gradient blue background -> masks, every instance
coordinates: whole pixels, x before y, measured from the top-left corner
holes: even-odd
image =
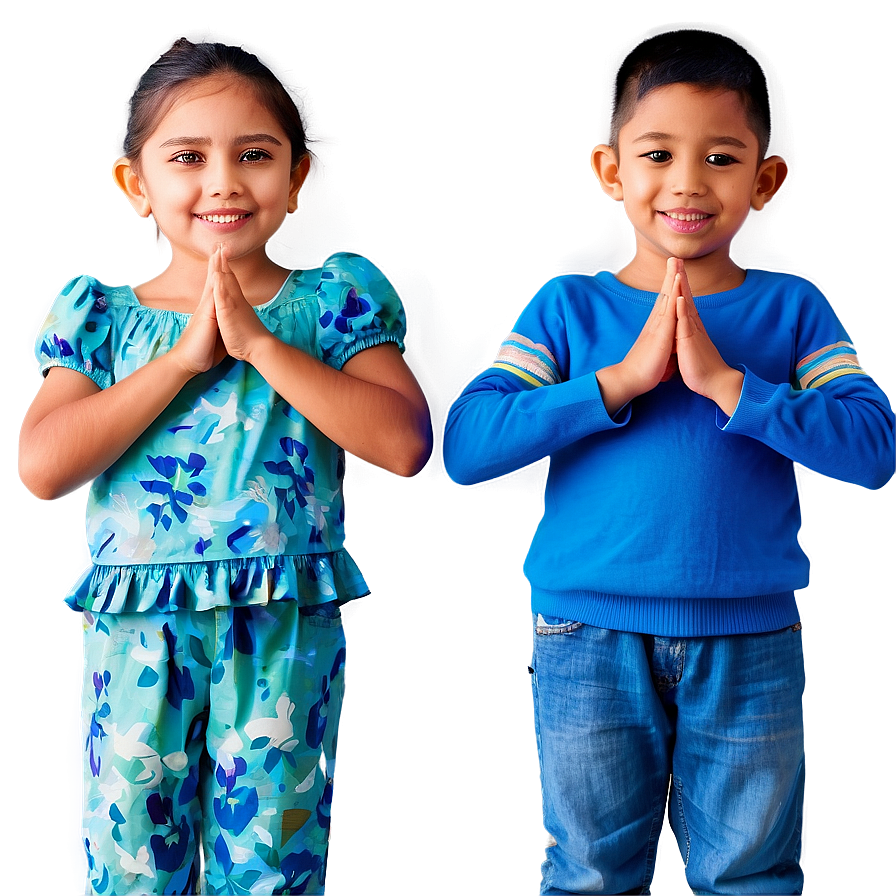
[[[681,0],[671,22],[668,3],[458,2],[440,6],[402,0],[325,2],[209,2],[143,7],[103,1],[55,8],[27,3],[8,22],[2,59],[2,256],[6,275],[3,366],[8,418],[2,434],[6,632],[2,654],[5,854],[4,886],[15,892],[82,893],[80,826],[80,625],[61,598],[88,560],[83,535],[84,491],[47,505],[30,496],[15,477],[17,427],[39,383],[31,352],[34,336],[57,290],[75,274],[90,273],[109,283],[140,283],[158,271],[166,258],[150,222],[138,218],[112,183],[130,95],[140,73],[178,36],[241,43],[261,55],[304,100],[318,160],[292,217],[271,244],[275,259],[295,267],[315,266],[334,250],[349,249],[372,258],[398,287],[410,316],[409,359],[428,394],[437,431],[461,386],[488,364],[523,306],[543,282],[560,272],[619,269],[634,246],[621,206],[605,198],[589,168],[590,150],[607,136],[611,81],[624,53],[650,32],[694,25],[726,31],[756,53],[769,78],[773,113],[772,150],[790,162],[790,176],[771,206],[747,222],[733,253],[742,265],[785,270],[811,278],[830,297],[870,373],[896,399],[892,241],[894,123],[890,110],[893,13],[856,0],[842,18],[767,0],[721,7]],[[540,513],[544,463],[486,485],[463,489],[447,480],[437,448],[432,461],[417,479],[403,482],[352,458],[347,481],[348,544],[375,593],[345,611],[349,651],[331,846],[330,896],[375,892],[399,894],[535,893],[544,840],[529,684],[530,618],[522,562]],[[808,682],[805,700],[808,767],[804,853],[808,894],[871,890],[887,878],[891,848],[883,811],[895,797],[883,703],[890,704],[895,485],[874,494],[800,470],[804,515],[802,542],[813,563],[812,586],[800,595]],[[689,893],[669,828],[662,837],[654,891],[669,896]],[[402,693],[402,704],[382,704],[383,693]]]

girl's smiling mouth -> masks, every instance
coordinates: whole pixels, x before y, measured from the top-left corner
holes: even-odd
[[[251,213],[246,210],[239,208],[221,208],[200,213],[195,213],[194,217],[206,222],[218,224],[227,224],[250,217]]]
[[[244,210],[231,208],[193,214],[195,218],[218,233],[228,233],[240,229],[252,217],[252,213]]]
[[[198,215],[196,216],[202,220],[214,223],[232,223],[238,220],[249,217],[249,214],[239,215],[230,214],[228,215],[216,215]]]

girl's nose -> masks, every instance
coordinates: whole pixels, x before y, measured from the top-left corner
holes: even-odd
[[[239,169],[228,162],[224,161],[208,167],[207,188],[210,196],[226,198],[235,195],[239,195],[242,191],[242,186]]]

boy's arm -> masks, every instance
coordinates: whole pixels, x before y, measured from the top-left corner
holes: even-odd
[[[677,345],[680,371],[689,388],[711,399],[718,405],[717,420],[725,432],[753,437],[790,459],[825,475],[871,488],[881,487],[893,476],[896,454],[894,447],[894,417],[885,394],[862,369],[849,338],[826,299],[810,284],[797,326],[795,354],[799,359],[790,384],[769,384],[743,366],[733,368],[724,363],[701,323],[682,264],[675,286],[678,314]]]
[[[671,358],[676,326],[672,288],[677,269],[670,261],[661,291],[641,332],[622,361],[587,375],[565,380],[561,371],[568,370],[567,310],[561,288],[553,281],[541,290],[517,322],[515,330],[503,344],[494,365],[466,388],[449,412],[444,441],[445,464],[450,477],[464,485],[490,479],[521,468],[590,435],[626,425],[630,416],[629,402],[669,377],[674,367]]]
[[[504,341],[492,366],[469,384],[450,409],[444,435],[444,459],[447,472],[455,482],[466,485],[484,481],[520,469],[596,432],[618,428],[628,422],[629,409],[607,411],[598,378],[592,373],[569,379],[568,312],[561,289],[552,283],[544,287],[524,311],[510,336]]]
[[[744,368],[744,383],[739,402],[730,419],[720,412],[718,422],[725,432],[755,438],[796,462],[824,475],[873,489],[881,487],[892,477],[896,463],[896,449],[894,445],[894,415],[883,391],[851,361],[835,373],[834,379],[811,385],[812,369],[810,360],[810,369],[800,380],[800,387],[766,382]],[[846,349],[854,359],[851,343],[838,340],[839,347],[835,344],[820,348],[821,355]]]
[[[592,374],[564,382],[536,385],[502,367],[494,366],[471,382],[449,410],[444,437],[444,457],[446,470],[454,481],[467,485],[491,479],[524,467],[590,434],[624,425],[628,418],[628,413],[619,421],[612,419],[605,409],[596,377]]]

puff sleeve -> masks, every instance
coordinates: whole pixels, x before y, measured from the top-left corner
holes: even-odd
[[[52,367],[60,366],[75,370],[89,377],[101,388],[106,388],[112,384],[112,356],[110,343],[111,315],[104,293],[97,281],[90,277],[82,276],[69,282],[58,295],[42,327],[35,346],[35,353],[43,376]]]
[[[321,270],[321,280],[317,290],[319,304],[318,337],[322,361],[338,370],[353,356],[361,350],[392,341],[403,351],[406,328],[405,314],[400,299],[389,281],[371,262],[361,256],[349,253],[339,253],[328,258]]]

